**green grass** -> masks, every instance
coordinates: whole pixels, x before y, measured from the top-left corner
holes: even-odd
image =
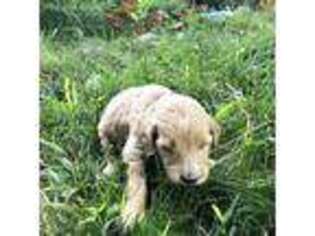
[[[172,185],[166,181],[162,170],[154,165],[150,168],[150,182],[154,188],[153,200],[147,212],[145,220],[133,230],[132,235],[176,235],[267,235],[273,235],[275,228],[275,187],[274,98],[274,18],[271,13],[240,10],[232,17],[224,22],[212,23],[200,20],[196,13],[184,19],[188,26],[183,32],[173,32],[168,25],[154,30],[158,37],[155,42],[139,43],[135,34],[122,32],[114,36],[108,37],[101,25],[89,25],[89,32],[73,36],[72,31],[78,25],[69,25],[71,31],[62,31],[63,37],[55,33],[60,22],[55,19],[47,25],[42,25],[41,44],[40,100],[41,110],[41,118],[40,142],[42,171],[40,184],[41,190],[41,235],[101,235],[109,224],[118,217],[123,200],[124,175],[122,171],[109,180],[105,181],[101,173],[105,160],[97,137],[96,128],[102,109],[115,93],[130,86],[157,83],[167,86],[179,92],[193,96],[212,114],[217,118],[223,128],[220,144],[213,154],[214,159],[230,156],[228,160],[214,169],[207,184],[197,188],[190,189]]]

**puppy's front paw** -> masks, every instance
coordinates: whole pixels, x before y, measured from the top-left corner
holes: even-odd
[[[136,223],[140,222],[144,217],[145,213],[144,208],[142,208],[136,207],[131,205],[133,204],[127,204],[127,205],[123,210],[121,215],[121,219],[123,226],[125,229],[129,229],[134,227]]]

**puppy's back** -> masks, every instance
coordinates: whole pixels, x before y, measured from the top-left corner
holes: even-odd
[[[140,87],[132,87],[122,91],[115,96],[108,104],[105,109],[101,117],[98,127],[98,133],[100,138],[102,139],[106,138],[111,139],[114,141],[125,139],[128,134],[131,125],[136,122],[139,118],[145,111],[148,107],[165,95],[171,93],[171,90],[165,87],[158,85],[148,85]]]

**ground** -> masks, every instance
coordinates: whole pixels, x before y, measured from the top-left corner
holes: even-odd
[[[123,29],[109,30],[110,26],[102,27],[100,13],[96,3],[86,8],[82,6],[73,15],[79,19],[88,19],[79,23],[65,20],[63,14],[72,14],[68,8],[58,9],[42,6],[40,94],[41,117],[40,142],[41,178],[40,182],[41,212],[41,235],[101,235],[109,230],[111,224],[118,216],[123,202],[124,168],[109,180],[105,180],[102,171],[105,160],[97,135],[96,127],[103,108],[115,93],[130,86],[157,83],[194,97],[218,120],[223,129],[219,146],[212,155],[214,159],[229,158],[214,169],[206,185],[189,189],[168,183],[158,162],[148,165],[152,195],[146,218],[130,234],[137,235],[274,235],[275,225],[275,160],[274,49],[274,17],[272,12],[252,11],[245,8],[239,9],[231,16],[224,20],[213,20],[201,17],[197,12],[190,12],[179,20],[186,26],[179,29],[174,27],[179,19],[170,19],[167,23],[145,30],[141,34],[151,33],[141,37],[133,31],[132,24]]]

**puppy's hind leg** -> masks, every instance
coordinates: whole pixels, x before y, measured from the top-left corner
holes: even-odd
[[[109,143],[107,138],[102,138],[101,140],[101,144],[104,150],[104,155],[106,159],[106,164],[102,171],[102,172],[105,177],[108,177],[113,176],[117,169],[117,166],[116,166],[112,156],[111,155],[111,148],[112,148],[110,144]]]

